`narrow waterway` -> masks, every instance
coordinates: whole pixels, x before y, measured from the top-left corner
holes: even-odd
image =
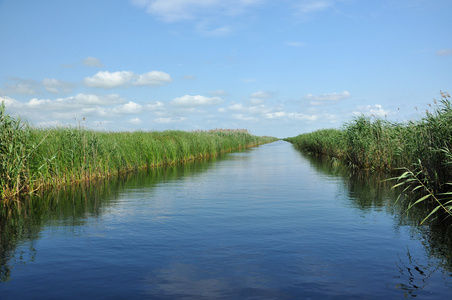
[[[404,216],[393,204],[395,198],[376,178],[354,177],[331,168],[331,163],[322,163],[295,150],[291,144],[280,141],[241,152],[233,153],[211,160],[152,170],[109,181],[57,191],[18,203],[12,203],[1,208],[0,299],[320,299],[400,299],[406,297],[420,297],[424,299],[447,299],[452,293],[451,252],[443,233],[426,226],[418,227],[418,219]]]

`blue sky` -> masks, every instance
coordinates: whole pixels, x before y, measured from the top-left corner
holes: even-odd
[[[8,113],[20,116],[36,126],[74,126],[80,124],[88,128],[100,130],[205,130],[217,128],[245,128],[257,135],[269,135],[282,138],[323,128],[338,128],[359,114],[372,115],[399,121],[419,118],[432,101],[440,98],[440,91],[452,92],[452,0],[203,0],[42,0],[0,0],[0,101],[4,102]]]

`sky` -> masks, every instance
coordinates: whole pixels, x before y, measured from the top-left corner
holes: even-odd
[[[129,0],[0,0],[0,102],[4,103],[7,113],[22,119],[37,127],[80,126],[94,130],[121,131],[208,130],[217,128],[247,129],[253,134],[284,138],[324,128],[340,128],[360,115],[384,118],[398,122],[419,119],[442,91],[452,93],[452,0]]]

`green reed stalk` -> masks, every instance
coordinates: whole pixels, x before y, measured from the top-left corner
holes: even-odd
[[[29,192],[46,185],[53,185],[90,180],[96,178],[109,176],[130,171],[163,165],[174,164],[199,158],[217,155],[224,152],[275,141],[273,137],[257,137],[244,130],[218,130],[199,132],[169,131],[159,132],[99,132],[85,129],[81,126],[74,128],[56,128],[44,129],[34,128],[23,122],[6,114],[4,104],[0,109],[0,193],[1,199],[13,196],[23,192]]]
[[[436,101],[420,120],[403,123],[391,122],[385,119],[361,116],[346,124],[339,130],[326,129],[285,139],[298,147],[312,153],[337,157],[347,162],[351,166],[362,169],[380,170],[390,172],[397,172],[404,171],[400,177],[396,177],[399,181],[396,186],[406,185],[408,187],[404,191],[423,192],[413,204],[424,202],[436,203],[433,213],[443,209],[450,216],[450,201],[446,198],[451,196],[452,168],[452,107],[449,94],[441,92],[441,99]],[[415,181],[419,185],[412,185]]]

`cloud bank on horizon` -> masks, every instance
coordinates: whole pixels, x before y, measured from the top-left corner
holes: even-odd
[[[414,107],[425,107],[441,92],[451,88],[452,44],[448,36],[452,36],[452,22],[447,12],[452,10],[452,3],[445,0],[429,1],[288,0],[279,2],[264,0],[135,0],[115,2],[79,1],[29,3],[25,1],[0,1],[0,40],[3,47],[0,63],[0,102],[4,103],[8,113],[20,116],[37,126],[74,126],[80,123],[89,128],[101,130],[161,130],[172,129],[191,130],[219,128],[247,128],[254,134],[286,137],[323,128],[338,127],[361,114],[399,121],[419,117]]]

